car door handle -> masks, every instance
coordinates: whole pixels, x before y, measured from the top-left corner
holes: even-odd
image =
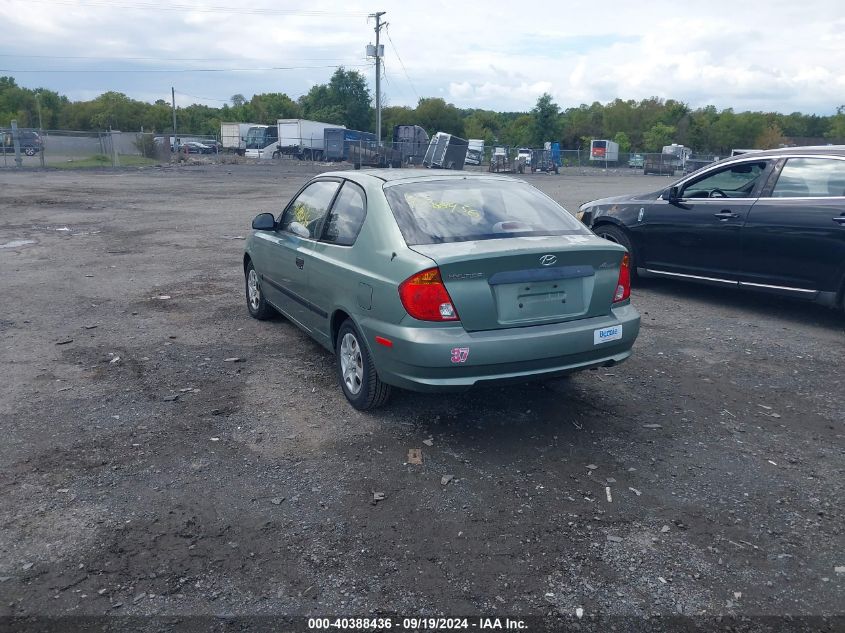
[[[840,215],[842,216],[837,216],[832,218],[834,222],[836,222],[840,224],[841,225],[845,224],[845,215]]]
[[[725,220],[732,219],[739,217],[739,215],[729,210],[723,210],[718,213],[712,214],[717,218],[721,220]]]
[[[297,256],[295,262],[297,267],[301,270],[303,269],[304,265],[304,259]]]

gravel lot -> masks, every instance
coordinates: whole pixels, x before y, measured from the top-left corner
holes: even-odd
[[[814,305],[652,279],[635,286],[632,299],[643,315],[642,332],[628,363],[558,381],[436,397],[396,391],[388,408],[366,415],[349,408],[335,380],[332,357],[286,321],[254,322],[244,307],[241,255],[251,218],[260,211],[276,211],[317,167],[287,161],[281,165],[223,165],[100,172],[0,171],[0,365],[0,526],[0,616],[68,615],[533,615],[583,625],[596,616],[626,616],[682,627],[676,616],[698,616],[698,623],[718,628],[718,617],[749,616],[748,628],[771,626],[762,616],[826,616],[821,620],[794,620],[790,625],[841,631],[845,588],[845,468],[844,315]],[[589,198],[656,189],[669,179],[616,172],[566,170],[560,175],[524,176],[573,211]],[[423,465],[406,464],[410,448],[422,448]]]

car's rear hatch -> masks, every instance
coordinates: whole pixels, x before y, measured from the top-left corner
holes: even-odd
[[[412,246],[414,250],[432,259],[438,265],[443,280],[466,331],[490,330],[553,323],[593,317],[608,314],[610,310],[624,250],[617,245],[590,235],[564,235],[560,236],[521,237]]]

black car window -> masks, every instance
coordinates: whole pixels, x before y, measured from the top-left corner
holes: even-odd
[[[393,214],[407,244],[414,245],[535,236],[590,234],[589,230],[562,207],[530,185],[519,181],[451,178],[447,179],[398,184],[383,187]]]
[[[320,232],[320,227],[338,187],[338,183],[334,181],[317,181],[307,186],[289,205],[283,214],[279,224],[281,230],[306,238],[316,239]]]
[[[682,198],[745,198],[751,195],[755,186],[767,167],[767,161],[757,161],[734,164],[712,172],[685,185],[682,194]]]
[[[353,246],[363,224],[366,214],[365,194],[359,186],[347,181],[343,186],[325,222],[322,237],[322,241],[344,246]]]
[[[771,197],[845,197],[845,160],[840,160],[829,158],[790,158],[786,162],[772,191]]]

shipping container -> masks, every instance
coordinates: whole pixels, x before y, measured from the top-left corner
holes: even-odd
[[[362,147],[369,146],[376,143],[376,135],[373,133],[337,127],[324,129],[324,159],[328,161],[348,161],[350,156],[350,146],[355,145]]]

